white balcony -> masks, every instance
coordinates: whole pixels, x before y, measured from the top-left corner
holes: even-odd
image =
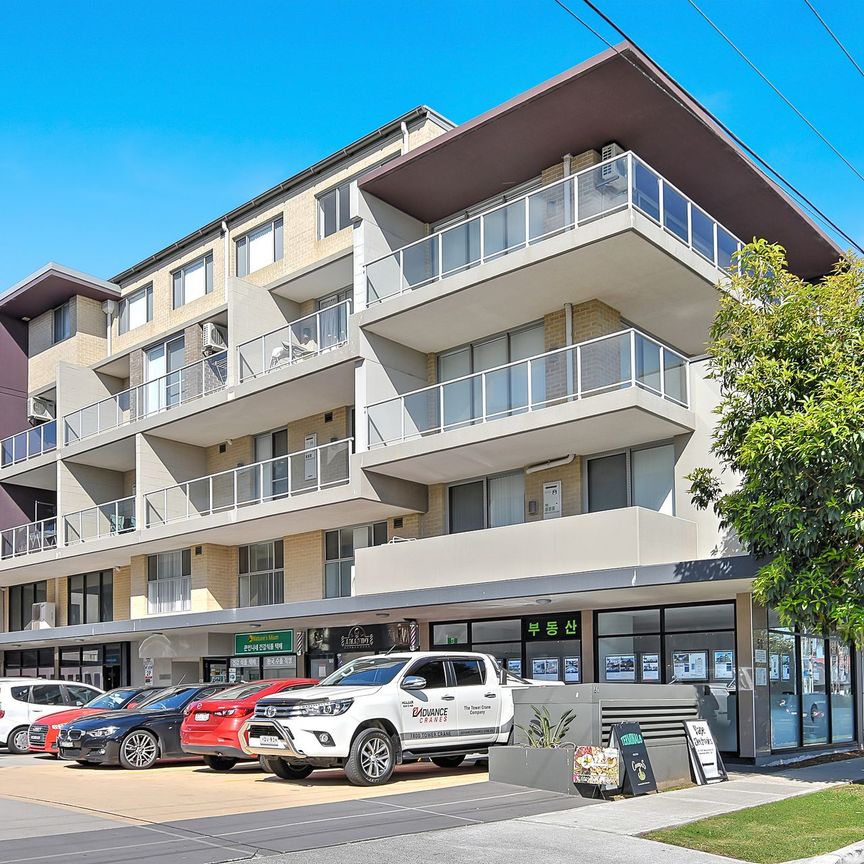
[[[348,300],[299,319],[242,344],[238,348],[238,380],[243,382],[301,362],[343,345],[348,341],[348,322],[351,312],[351,301]]]
[[[469,426],[491,422],[626,388],[639,388],[683,407],[688,407],[688,361],[684,356],[640,332],[630,329],[424,388],[370,405],[367,409],[369,448],[374,448]]]
[[[46,423],[30,428],[0,441],[0,468],[5,468],[16,465],[56,449],[56,421],[52,420]]]
[[[578,573],[692,560],[697,557],[697,526],[694,522],[639,507],[627,508],[571,516],[377,546],[356,551],[355,593],[360,595],[503,581],[562,574],[574,574],[573,590],[578,590]]]
[[[0,534],[0,559],[5,560],[48,550],[55,550],[58,544],[57,531],[57,517],[53,517],[3,530]]]
[[[64,444],[69,445],[144,419],[159,415],[215,392],[225,389],[227,382],[227,351],[222,351],[140,385],[125,390],[62,417]]]
[[[132,496],[63,515],[65,545],[67,546],[132,532],[136,528],[135,511],[135,497]]]
[[[319,491],[348,483],[352,438],[339,441],[181,483],[144,494],[145,528],[150,528],[236,510],[254,505]]]

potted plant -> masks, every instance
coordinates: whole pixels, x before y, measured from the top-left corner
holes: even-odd
[[[490,748],[490,780],[569,794],[579,794],[573,782],[574,766],[574,744],[563,741],[575,716],[575,711],[567,710],[554,723],[547,707],[534,705],[532,709],[534,716],[529,725],[515,727],[524,735],[525,743]]]

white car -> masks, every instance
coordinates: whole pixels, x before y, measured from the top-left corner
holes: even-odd
[[[45,714],[55,713],[60,706],[80,707],[104,692],[90,685],[73,682],[26,678],[1,678],[0,683],[0,745],[5,744],[10,753],[21,754],[29,752],[28,729],[29,725]]]
[[[256,705],[254,716],[240,728],[240,743],[245,753],[264,757],[270,771],[284,779],[300,779],[316,768],[343,767],[351,784],[369,786],[386,783],[398,763],[427,757],[440,767],[457,767],[467,755],[485,751],[490,747],[507,743],[513,730],[513,690],[545,683],[523,680],[501,669],[493,657],[481,653],[436,651],[369,656],[352,661],[312,688],[263,698]]]

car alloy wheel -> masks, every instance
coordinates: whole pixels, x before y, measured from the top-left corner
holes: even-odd
[[[151,767],[155,762],[158,756],[158,743],[152,734],[142,729],[131,733],[124,738],[121,747],[121,760],[125,767],[136,769],[145,769]]]
[[[360,764],[363,772],[369,779],[375,781],[386,775],[390,769],[391,753],[385,741],[380,738],[376,737],[365,741],[360,750]]]
[[[29,740],[27,727],[21,727],[15,731],[11,737],[11,746],[7,748],[13,753],[24,754],[29,751]]]

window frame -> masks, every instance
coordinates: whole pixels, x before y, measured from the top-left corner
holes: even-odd
[[[514,524],[526,524],[528,515],[524,489],[524,482],[525,478],[524,469],[518,469],[511,471],[497,472],[493,474],[467,479],[445,484],[446,492],[444,499],[444,525],[447,535],[472,532],[452,532],[451,527],[450,489],[454,487],[482,482],[484,505],[484,523],[483,528],[478,530],[487,530],[491,527],[490,522],[490,508],[491,502],[489,494],[489,481],[498,478],[521,474],[523,481],[523,519],[521,523],[510,523]],[[494,526],[498,527],[508,527],[506,526]]]
[[[239,277],[247,276],[284,258],[284,213],[280,213],[248,230],[234,239],[235,259],[235,275]],[[249,245],[251,236],[258,233],[264,228],[269,228],[271,233],[272,260],[253,271],[249,269]]]
[[[284,603],[284,541],[281,537],[273,540],[247,544],[238,545],[238,608],[253,608],[258,606]],[[242,582],[244,578],[249,581],[256,576],[269,576],[273,580],[272,584],[281,584],[280,599],[274,597],[263,603],[242,604]],[[270,545],[273,564],[273,568],[262,570],[252,570],[250,565],[251,557],[250,551],[252,546],[263,546]],[[243,550],[246,550],[246,570],[243,569]],[[281,566],[276,565],[281,561]]]
[[[33,582],[23,583],[9,586],[7,597],[8,613],[7,611],[8,632],[22,632],[32,621],[32,604],[47,602],[47,580],[38,580]],[[13,610],[13,594],[21,594],[18,602],[19,622],[13,622],[12,616]],[[25,611],[26,607],[24,593],[27,588],[31,589],[32,597],[30,604],[30,610]],[[13,626],[17,623],[21,626]]]
[[[178,309],[194,301],[186,299],[186,288],[185,283],[187,271],[202,262],[204,269],[205,288],[204,295],[193,299],[201,299],[214,292],[214,284],[213,263],[214,259],[213,252],[209,251],[171,272],[171,287],[172,309]],[[180,302],[177,301],[179,292]]]
[[[327,557],[327,535],[335,533],[339,536],[342,531],[354,531],[359,528],[365,528],[370,529],[372,542],[369,546],[360,548],[372,548],[376,546],[385,545],[389,540],[389,520],[379,520],[371,523],[361,523],[354,525],[325,530],[323,534],[323,592],[325,599],[335,599],[352,596],[351,592],[347,594],[341,593],[341,567],[343,563],[351,562],[353,568],[356,557],[356,547],[352,546],[352,556],[348,557],[339,556],[331,559]],[[327,564],[338,564],[340,570],[339,579],[340,593],[336,595],[328,595],[327,590]],[[384,526],[385,539],[379,543],[375,543],[375,526]],[[338,539],[339,552],[341,553],[341,535]]]
[[[153,282],[139,288],[120,299],[117,318],[118,324],[118,336],[127,334],[153,321]],[[143,324],[138,324],[133,327],[130,326],[130,314],[131,304],[140,298],[141,294],[145,295],[145,320]]]
[[[51,312],[52,331],[52,346],[69,339],[74,335],[72,324],[72,297],[58,306],[53,308]],[[57,325],[58,313],[63,313],[64,335],[58,336],[58,329]]]
[[[178,577],[176,575],[159,577],[159,561],[163,556],[181,553],[181,571],[178,578],[191,577],[191,548],[183,548],[148,554],[147,557],[147,582],[165,580]]]
[[[113,570],[101,570],[75,574],[67,578],[67,620],[69,625],[88,624],[113,621]],[[94,621],[89,620],[87,613],[87,579],[90,575],[98,577],[98,618]],[[82,580],[81,587],[81,593],[83,597],[81,619],[73,623],[71,612],[73,605],[72,599],[73,589],[73,580]],[[103,617],[106,597],[110,593],[110,599],[111,617]]]

